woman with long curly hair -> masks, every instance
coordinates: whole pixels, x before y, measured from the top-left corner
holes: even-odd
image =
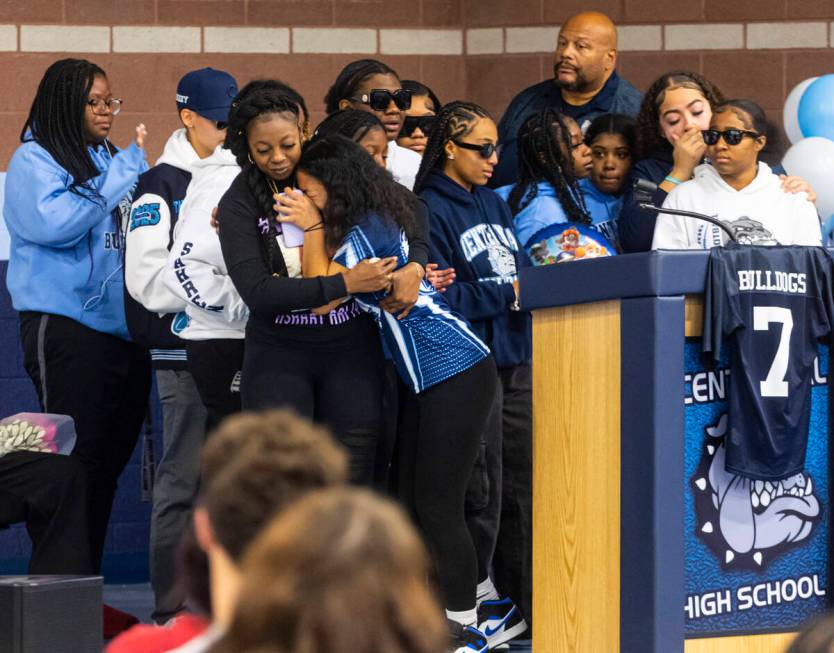
[[[210,653],[442,653],[448,644],[442,614],[427,585],[428,559],[423,545],[402,511],[394,504],[365,490],[334,488],[314,492],[297,501],[278,516],[255,541],[244,559],[240,599],[230,629]]]
[[[440,585],[455,641],[454,651],[482,650],[487,645],[485,636],[473,627],[477,623],[476,596],[479,564],[478,555],[464,515],[464,498],[478,451],[479,441],[493,403],[496,390],[495,363],[489,351],[464,318],[452,312],[437,292],[424,283],[418,303],[407,315],[394,316],[378,309],[383,293],[359,293],[355,299],[360,308],[374,316],[386,348],[410,393],[400,417],[398,480],[403,501],[412,510],[435,555]],[[398,266],[405,264],[409,235],[413,228],[413,195],[396,184],[360,147],[340,135],[315,140],[305,150],[298,167],[298,184],[321,212],[324,230],[305,232],[304,273],[315,275],[349,269],[369,258],[395,256]],[[290,206],[285,219],[309,229],[306,215]]]
[[[725,100],[718,87],[701,75],[690,71],[676,70],[663,75],[650,86],[643,99],[637,119],[637,162],[632,168],[618,223],[621,247],[626,252],[649,251],[651,247],[657,214],[639,207],[633,193],[633,183],[638,179],[646,179],[659,185],[651,203],[660,207],[670,192],[680,184],[691,179],[695,168],[701,164],[706,152],[702,131],[709,129],[713,108]],[[795,177],[782,177],[783,187],[789,193],[806,192],[812,202],[814,197],[807,183]]]
[[[366,484],[372,480],[381,416],[383,354],[372,322],[351,300],[320,316],[309,310],[353,293],[377,291],[389,287],[395,259],[365,263],[340,273],[302,278],[301,248],[288,241],[274,210],[277,196],[283,192],[293,193],[296,166],[301,155],[302,135],[299,104],[285,93],[264,87],[239,99],[230,116],[226,143],[241,170],[218,205],[220,245],[228,273],[250,313],[246,327],[246,338],[241,383],[241,404],[246,411],[290,405],[303,415],[329,425],[337,438],[351,453],[352,479]],[[315,211],[308,200],[301,203]]]

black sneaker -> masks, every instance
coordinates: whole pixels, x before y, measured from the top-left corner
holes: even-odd
[[[490,650],[488,641],[484,634],[476,628],[471,626],[465,627],[458,623],[453,621],[449,621],[449,625],[451,638],[449,653],[485,653]]]
[[[527,630],[528,626],[515,605],[510,598],[505,597],[501,599],[483,601],[478,608],[478,628],[486,636],[490,648],[494,648],[516,637]]]

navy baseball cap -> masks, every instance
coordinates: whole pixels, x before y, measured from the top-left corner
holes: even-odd
[[[176,99],[178,110],[189,109],[210,120],[228,122],[228,116],[232,101],[238,92],[236,80],[226,72],[210,68],[204,68],[186,73],[177,84]]]

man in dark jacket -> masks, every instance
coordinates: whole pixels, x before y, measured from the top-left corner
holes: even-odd
[[[617,58],[617,28],[606,15],[596,12],[583,12],[568,19],[560,30],[555,55],[553,80],[546,80],[524,90],[513,99],[503,116],[499,126],[500,160],[489,185],[495,188],[516,182],[518,178],[517,135],[520,127],[529,116],[549,106],[576,120],[584,131],[588,123],[599,115],[619,112],[636,118],[642,98],[641,93],[627,81],[619,76],[615,69]]]

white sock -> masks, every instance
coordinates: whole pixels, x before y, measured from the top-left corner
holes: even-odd
[[[486,600],[498,600],[500,597],[490,577],[488,577],[479,583],[478,582],[476,600],[478,604]]]
[[[465,627],[468,626],[475,626],[477,621],[477,610],[473,607],[472,609],[463,611],[454,611],[446,610],[446,616],[450,621],[454,621]]]

